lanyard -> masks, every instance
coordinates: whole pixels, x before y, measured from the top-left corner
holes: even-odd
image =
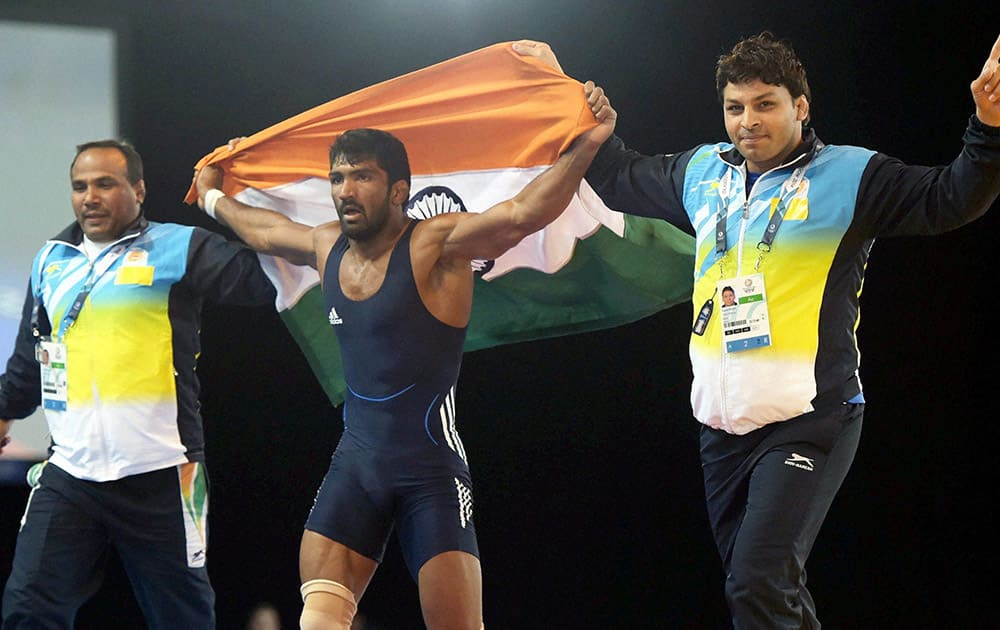
[[[58,339],[62,339],[78,317],[89,295],[95,286],[105,275],[114,263],[127,249],[127,245],[118,245],[107,250],[101,255],[96,263],[90,263],[91,270],[87,280],[62,319],[58,328]],[[41,303],[41,286],[45,260],[55,244],[53,243],[40,259],[38,279],[34,296],[31,319],[31,326],[33,334],[36,338],[40,337],[39,322]]]
[[[766,227],[757,248],[760,252],[755,268],[759,269],[760,263],[764,253],[769,252],[785,214],[788,202],[797,191],[804,177],[811,158],[795,170],[784,182],[777,207]],[[727,237],[727,212],[732,184],[732,177],[733,169],[729,169],[719,182],[718,191],[718,202],[715,240],[717,257],[725,254],[728,248]]]
[[[811,160],[807,160],[805,164],[795,169],[790,177],[784,182],[778,204],[757,246],[759,253],[754,269],[759,270],[764,254],[770,252],[778,230],[782,223],[788,203],[798,190],[804,178],[805,172]]]
[[[728,248],[727,239],[727,209],[728,209],[733,169],[727,169],[727,171],[718,184],[716,235],[716,251],[717,257],[724,255]]]

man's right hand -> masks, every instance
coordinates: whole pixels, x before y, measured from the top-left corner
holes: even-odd
[[[195,174],[194,181],[198,196],[198,206],[204,210],[204,197],[206,192],[213,189],[222,189],[224,177],[224,172],[221,167],[214,165],[208,165]],[[226,146],[229,151],[233,151],[237,144],[246,139],[246,135],[232,138],[228,141]]]
[[[195,175],[195,182],[197,190],[199,207],[204,208],[204,203],[205,195],[209,190],[216,189],[222,189],[224,175],[224,171],[219,167],[215,165],[206,165]]]

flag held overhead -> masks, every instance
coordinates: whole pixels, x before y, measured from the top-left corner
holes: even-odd
[[[513,196],[559,157],[577,136],[596,125],[579,83],[535,58],[516,54],[510,42],[490,46],[334,99],[250,136],[231,150],[223,145],[199,161],[195,168],[223,162],[227,173],[224,192],[250,205],[277,210],[304,224],[316,225],[337,219],[328,183],[329,147],[340,133],[353,128],[371,127],[391,132],[404,142],[410,159],[413,192],[406,212],[419,219],[441,211],[479,212]],[[509,343],[624,325],[690,298],[693,239],[663,222],[626,216],[608,209],[585,183],[560,218],[494,261],[476,261],[475,299],[466,342],[466,351]],[[317,271],[262,254],[262,264],[277,288],[277,309],[334,405],[343,401],[344,387],[336,338],[324,310]],[[198,198],[192,186],[185,200],[190,204]]]

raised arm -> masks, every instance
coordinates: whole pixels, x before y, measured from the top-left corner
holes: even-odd
[[[198,204],[219,222],[231,228],[242,241],[255,251],[281,257],[294,264],[317,267],[316,233],[322,226],[315,228],[294,222],[284,215],[267,209],[253,207],[221,194],[224,172],[221,168],[211,165],[203,168],[196,176],[196,185],[198,193]]]
[[[855,224],[861,234],[867,237],[906,236],[940,234],[967,224],[985,214],[992,206],[1000,194],[1000,74],[997,57],[1000,53],[1000,37],[994,44],[981,71],[970,85],[976,113],[970,120],[963,137],[964,146],[955,159],[943,166],[908,165],[897,159],[880,153],[873,156],[867,167],[858,192],[858,207],[867,210],[857,214]]]
[[[601,89],[588,82],[586,89],[590,108],[599,124],[576,139],[551,167],[539,175],[511,199],[496,205],[481,214],[443,215],[436,217],[447,230],[441,253],[441,262],[461,261],[496,258],[517,244],[526,236],[542,228],[557,218],[569,204],[598,148],[612,133],[616,119],[616,113]]]

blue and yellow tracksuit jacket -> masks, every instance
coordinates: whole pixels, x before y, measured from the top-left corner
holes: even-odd
[[[91,262],[81,248],[82,232],[75,223],[47,243],[35,258],[15,350],[0,381],[0,418],[24,418],[41,403],[39,366],[34,357],[32,310],[38,300],[37,332],[63,342],[66,346],[67,402],[65,410],[45,409],[52,440],[50,461],[77,478],[104,482],[204,458],[204,436],[198,401],[199,387],[195,371],[203,303],[247,305],[273,302],[274,291],[252,251],[204,229],[165,223],[152,223],[142,218]],[[67,311],[89,281],[94,284],[76,320],[67,328]]]
[[[823,145],[811,130],[785,164],[762,174],[747,193],[745,162],[731,144],[703,145],[679,154],[644,156],[628,149],[614,136],[599,151],[585,178],[609,208],[626,213],[663,219],[696,237],[693,302],[694,316],[713,295],[717,307],[703,335],[691,335],[690,350],[693,372],[691,399],[694,416],[705,425],[742,435],[769,423],[786,420],[818,408],[861,398],[857,336],[859,301],[868,255],[876,237],[934,234],[957,228],[984,214],[1000,192],[1000,128],[986,127],[973,116],[965,134],[963,151],[950,165],[938,167],[910,166],[881,153],[857,147]],[[717,292],[720,279],[762,273],[766,290],[771,345],[738,352],[724,352]],[[770,250],[761,256],[759,242],[783,195],[783,188],[800,166],[805,166],[803,177],[783,205],[784,216]],[[725,231],[725,254],[717,253],[716,231]]]

